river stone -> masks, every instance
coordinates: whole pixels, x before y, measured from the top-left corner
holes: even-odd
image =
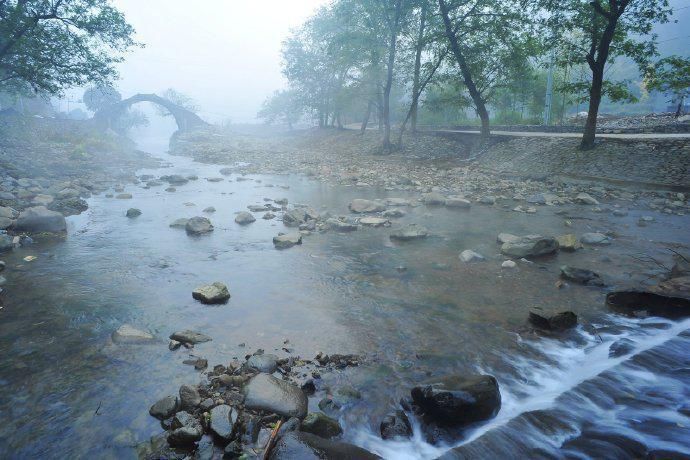
[[[302,422],[300,427],[300,431],[310,433],[325,439],[330,439],[340,435],[343,431],[338,421],[320,412],[313,412],[308,414]]]
[[[535,326],[541,329],[558,331],[572,328],[577,326],[577,315],[570,311],[561,312],[551,315],[548,314],[539,309],[533,309],[530,310],[528,320]]]
[[[132,194],[128,193],[121,193],[117,195],[114,197],[117,199],[132,199]]]
[[[560,267],[561,274],[561,278],[580,284],[595,286],[604,286],[604,283],[599,274],[587,269],[584,269],[565,265]]]
[[[378,456],[357,446],[347,443],[325,439],[307,432],[292,431],[287,433],[278,440],[271,452],[269,460],[316,460],[331,459],[354,460],[368,460],[381,459]]]
[[[152,405],[149,411],[150,415],[161,420],[166,419],[170,417],[175,414],[179,406],[179,401],[177,397],[172,395],[170,395],[163,398]]]
[[[387,415],[382,421],[380,425],[380,431],[382,439],[386,440],[391,439],[397,440],[410,438],[413,434],[411,425],[407,416],[404,411],[398,409],[395,413]]]
[[[583,243],[593,245],[609,245],[611,242],[610,238],[605,235],[601,233],[595,232],[588,233],[584,233],[579,240]]]
[[[32,204],[36,205],[47,206],[53,202],[54,200],[53,196],[44,194],[38,194],[33,198],[32,203]]]
[[[237,224],[244,225],[255,222],[256,218],[249,212],[245,211],[238,212],[235,218],[235,221]]]
[[[436,423],[452,426],[460,426],[479,421],[487,420],[495,416],[501,405],[501,397],[497,381],[493,376],[486,375],[462,376],[457,375],[441,378],[436,378],[412,389],[411,394],[414,403],[427,416]]]
[[[520,238],[517,242],[506,242],[501,245],[501,253],[507,256],[515,258],[523,258],[536,257],[554,253],[558,250],[558,243],[556,239],[552,237],[545,237],[533,235]]]
[[[387,198],[386,201],[386,205],[389,206],[410,206],[410,201],[406,199],[402,198]]]
[[[172,185],[183,185],[187,183],[188,179],[182,176],[177,174],[172,174],[174,175],[168,175],[162,176],[161,175],[160,180],[164,181]]]
[[[387,225],[389,223],[388,219],[375,217],[364,217],[360,219],[359,218],[359,223],[366,226],[378,227]]]
[[[195,344],[207,342],[212,340],[212,338],[199,332],[194,331],[190,330],[184,330],[172,333],[169,338],[176,341],[188,344]]]
[[[190,219],[187,218],[179,218],[169,224],[169,227],[174,228],[185,228]]]
[[[215,282],[211,284],[198,287],[192,292],[192,296],[194,299],[206,304],[218,304],[225,303],[231,296],[226,285],[220,282]]]
[[[264,373],[271,374],[276,371],[277,367],[277,363],[278,357],[272,354],[257,354],[250,356],[246,363],[247,367],[258,371]]]
[[[273,243],[276,249],[282,249],[289,248],[293,246],[298,244],[302,244],[302,236],[298,233],[293,233],[291,234],[287,234],[279,235],[273,238]]]
[[[566,235],[561,235],[556,238],[559,244],[559,249],[563,251],[569,252],[573,252],[583,247],[576,235],[572,234],[564,234]]]
[[[471,250],[465,250],[460,253],[459,259],[466,263],[486,260],[485,259],[481,254]]]
[[[599,204],[598,200],[597,200],[587,193],[583,192],[578,194],[575,198],[575,202],[580,204],[591,205],[597,205]]]
[[[155,337],[151,334],[145,331],[140,330],[128,324],[122,324],[117,330],[112,333],[112,340],[117,343],[143,343],[155,341]]]
[[[450,196],[445,199],[445,206],[447,207],[467,209],[471,208],[471,202],[468,200],[461,197]]]
[[[185,226],[186,232],[192,235],[198,235],[207,233],[212,232],[214,228],[209,219],[205,217],[198,216],[190,218]]]
[[[0,252],[5,252],[10,250],[14,248],[14,244],[13,239],[12,237],[6,234],[0,234]]]
[[[250,212],[265,212],[269,210],[269,208],[265,205],[249,205],[247,207]]]
[[[330,230],[341,232],[346,232],[355,231],[359,229],[356,223],[341,220],[336,218],[328,218],[325,223]]]
[[[208,207],[202,210],[202,212],[207,213],[212,213],[216,212],[216,211],[215,207],[211,206]]]
[[[283,223],[287,226],[298,226],[306,221],[308,217],[304,209],[300,208],[294,208],[287,211],[283,214]]]
[[[354,213],[363,213],[380,212],[385,210],[385,205],[381,203],[381,202],[363,199],[355,199],[350,202],[349,207],[350,211]]]
[[[140,210],[136,208],[129,208],[126,213],[126,217],[130,218],[134,218],[139,216],[142,214],[141,210]]]
[[[4,230],[8,228],[13,225],[14,221],[14,220],[4,217],[0,217],[0,230]]]
[[[402,217],[406,215],[406,212],[400,209],[389,209],[380,214],[385,218],[397,218]]]
[[[521,237],[512,234],[506,233],[500,233],[497,237],[497,241],[501,244],[508,243],[515,243],[520,241]]]
[[[416,224],[410,224],[400,229],[396,230],[390,234],[390,239],[406,241],[415,239],[424,238],[428,236],[428,230],[424,226]]]
[[[179,398],[181,407],[186,410],[192,410],[199,406],[201,402],[201,398],[199,393],[197,389],[193,386],[184,384],[180,387],[179,392]]]
[[[293,384],[276,378],[269,374],[261,373],[251,379],[244,389],[245,399],[244,404],[248,409],[259,410],[275,413],[282,416],[303,418],[306,416],[308,403],[306,396],[300,388]]]
[[[64,216],[58,212],[48,210],[43,205],[26,209],[20,213],[14,225],[14,230],[18,231],[35,232],[33,233],[45,232],[54,233],[66,231],[66,222]]]
[[[690,275],[690,253],[675,253],[674,256],[674,264],[671,270],[670,277],[675,278]]]
[[[607,305],[615,309],[629,313],[640,313],[673,318],[685,317],[690,316],[690,276],[684,276],[670,279],[648,289],[625,289],[608,293],[606,297]]]
[[[8,218],[10,219],[14,219],[19,215],[18,211],[10,207],[0,206],[0,217]]]
[[[186,426],[172,430],[168,435],[167,440],[170,445],[174,447],[190,447],[200,440],[203,434],[201,427],[191,426]]]
[[[438,192],[431,192],[422,195],[422,202],[427,205],[444,205],[446,202],[446,198]]]
[[[234,410],[231,406],[224,404],[213,407],[210,412],[210,428],[213,433],[224,440],[230,440],[238,417],[237,411]]]

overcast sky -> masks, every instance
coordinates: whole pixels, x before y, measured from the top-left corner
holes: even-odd
[[[202,117],[212,121],[222,121],[229,118],[236,122],[253,122],[261,102],[275,90],[286,86],[280,71],[280,55],[281,43],[291,29],[300,25],[324,0],[205,0],[194,2],[179,0],[114,0],[113,4],[125,13],[127,20],[137,29],[137,39],[147,46],[126,54],[126,60],[120,67],[121,79],[117,84],[124,98],[139,92],[160,92],[168,87],[172,87],[194,98],[202,108]]]

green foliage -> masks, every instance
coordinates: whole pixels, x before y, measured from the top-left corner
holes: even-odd
[[[109,86],[92,86],[85,91],[82,98],[84,104],[90,111],[95,112],[104,107],[115,104],[121,101],[122,98],[120,93],[114,88],[108,85]]]
[[[645,74],[646,85],[649,90],[658,91],[666,95],[672,96],[672,100],[680,103],[690,95],[690,59],[679,56],[670,56],[660,60],[654,65],[647,68]]]
[[[116,76],[115,65],[122,60],[121,53],[138,44],[133,39],[134,29],[126,22],[122,13],[111,5],[110,0],[2,0],[0,4],[0,90],[15,93],[41,92],[47,94],[60,94],[65,88],[85,85],[89,83],[106,84]]]

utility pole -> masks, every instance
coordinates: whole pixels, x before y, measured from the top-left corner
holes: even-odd
[[[544,112],[543,123],[544,126],[550,126],[551,111],[552,107],[553,85],[553,78],[554,56],[554,51],[552,50],[551,52],[548,72],[547,75],[547,84],[546,91]]]

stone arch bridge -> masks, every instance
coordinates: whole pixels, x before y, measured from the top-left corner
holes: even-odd
[[[102,128],[109,128],[113,126],[115,121],[132,105],[141,102],[150,102],[163,107],[169,111],[173,116],[177,124],[179,132],[189,131],[199,127],[207,126],[208,124],[193,112],[170,101],[155,94],[138,94],[114,104],[102,108],[95,113],[93,117],[93,121]]]

